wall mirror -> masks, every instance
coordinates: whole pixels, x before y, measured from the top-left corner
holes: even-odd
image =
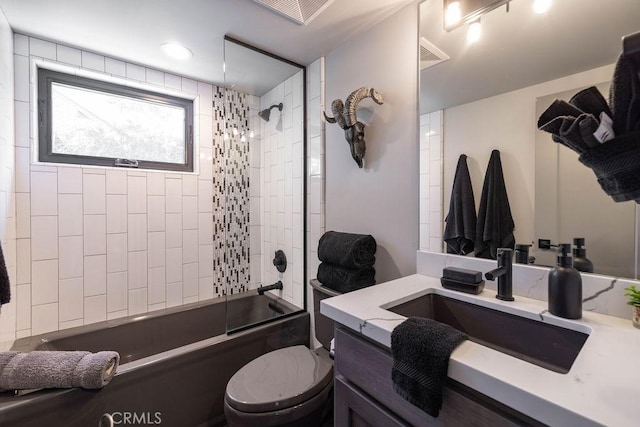
[[[460,154],[466,154],[476,202],[478,205],[488,160],[492,149],[499,149],[512,213],[516,226],[514,233],[518,243],[533,244],[532,254],[541,265],[553,265],[554,251],[538,249],[538,239],[550,239],[552,243],[571,242],[573,237],[586,237],[587,256],[595,263],[595,272],[620,277],[637,277],[637,206],[634,202],[614,203],[606,194],[591,195],[601,192],[592,171],[577,163],[577,158],[565,147],[551,143],[545,155],[539,149],[548,135],[541,134],[536,125],[539,114],[555,98],[569,97],[585,87],[597,85],[606,99],[616,60],[622,49],[621,37],[639,31],[640,2],[629,0],[614,0],[605,4],[596,0],[570,0],[554,1],[545,13],[535,13],[533,0],[514,0],[481,16],[481,37],[473,43],[468,40],[466,24],[448,32],[443,29],[443,0],[427,0],[420,4],[420,104],[422,149],[421,155],[421,177],[421,249],[443,251],[442,239],[443,219],[447,215],[456,163]]]
[[[227,299],[227,331],[235,331],[304,309],[305,293],[304,173],[305,167],[304,145],[305,135],[305,67],[258,49],[230,37],[225,37],[224,46],[225,68],[225,87],[214,96],[214,109],[224,117],[223,128],[214,130],[214,186],[224,187],[225,200],[214,201],[214,248],[225,261],[224,280]],[[241,298],[253,293],[256,298]]]

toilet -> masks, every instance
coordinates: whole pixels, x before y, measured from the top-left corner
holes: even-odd
[[[333,336],[333,321],[320,314],[320,300],[341,294],[323,286],[316,280],[310,280],[313,291],[315,330],[316,336],[323,346],[313,351],[302,345],[287,347],[265,354],[251,361],[236,372],[227,384],[224,405],[225,416],[229,427],[266,427],[275,426],[292,427],[296,426],[319,427],[332,418],[333,408],[333,363],[329,355],[330,343]]]

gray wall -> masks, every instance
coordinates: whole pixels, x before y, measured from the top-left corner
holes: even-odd
[[[360,103],[358,117],[366,126],[367,149],[364,169],[359,169],[352,158],[342,130],[338,125],[326,124],[326,230],[372,234],[378,242],[375,267],[377,283],[416,273],[415,253],[418,248],[419,210],[419,159],[417,99],[418,72],[417,67],[418,5],[412,3],[380,24],[331,52],[326,58],[326,105],[339,98],[343,100],[354,90],[362,86],[372,86],[384,96],[385,105],[378,105],[368,98]]]

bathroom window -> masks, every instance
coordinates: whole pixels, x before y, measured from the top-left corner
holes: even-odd
[[[38,69],[38,97],[39,161],[46,162],[110,166],[192,172],[193,168],[193,100],[45,69]]]

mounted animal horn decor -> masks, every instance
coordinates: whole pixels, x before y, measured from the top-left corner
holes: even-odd
[[[363,166],[363,159],[365,154],[366,148],[364,137],[364,124],[356,119],[356,109],[360,101],[365,98],[370,97],[379,105],[383,105],[383,96],[370,87],[361,87],[350,94],[344,103],[339,99],[334,100],[331,105],[331,109],[334,117],[330,117],[325,113],[323,114],[328,123],[337,123],[345,132],[345,137],[350,147],[352,157],[361,169]]]

